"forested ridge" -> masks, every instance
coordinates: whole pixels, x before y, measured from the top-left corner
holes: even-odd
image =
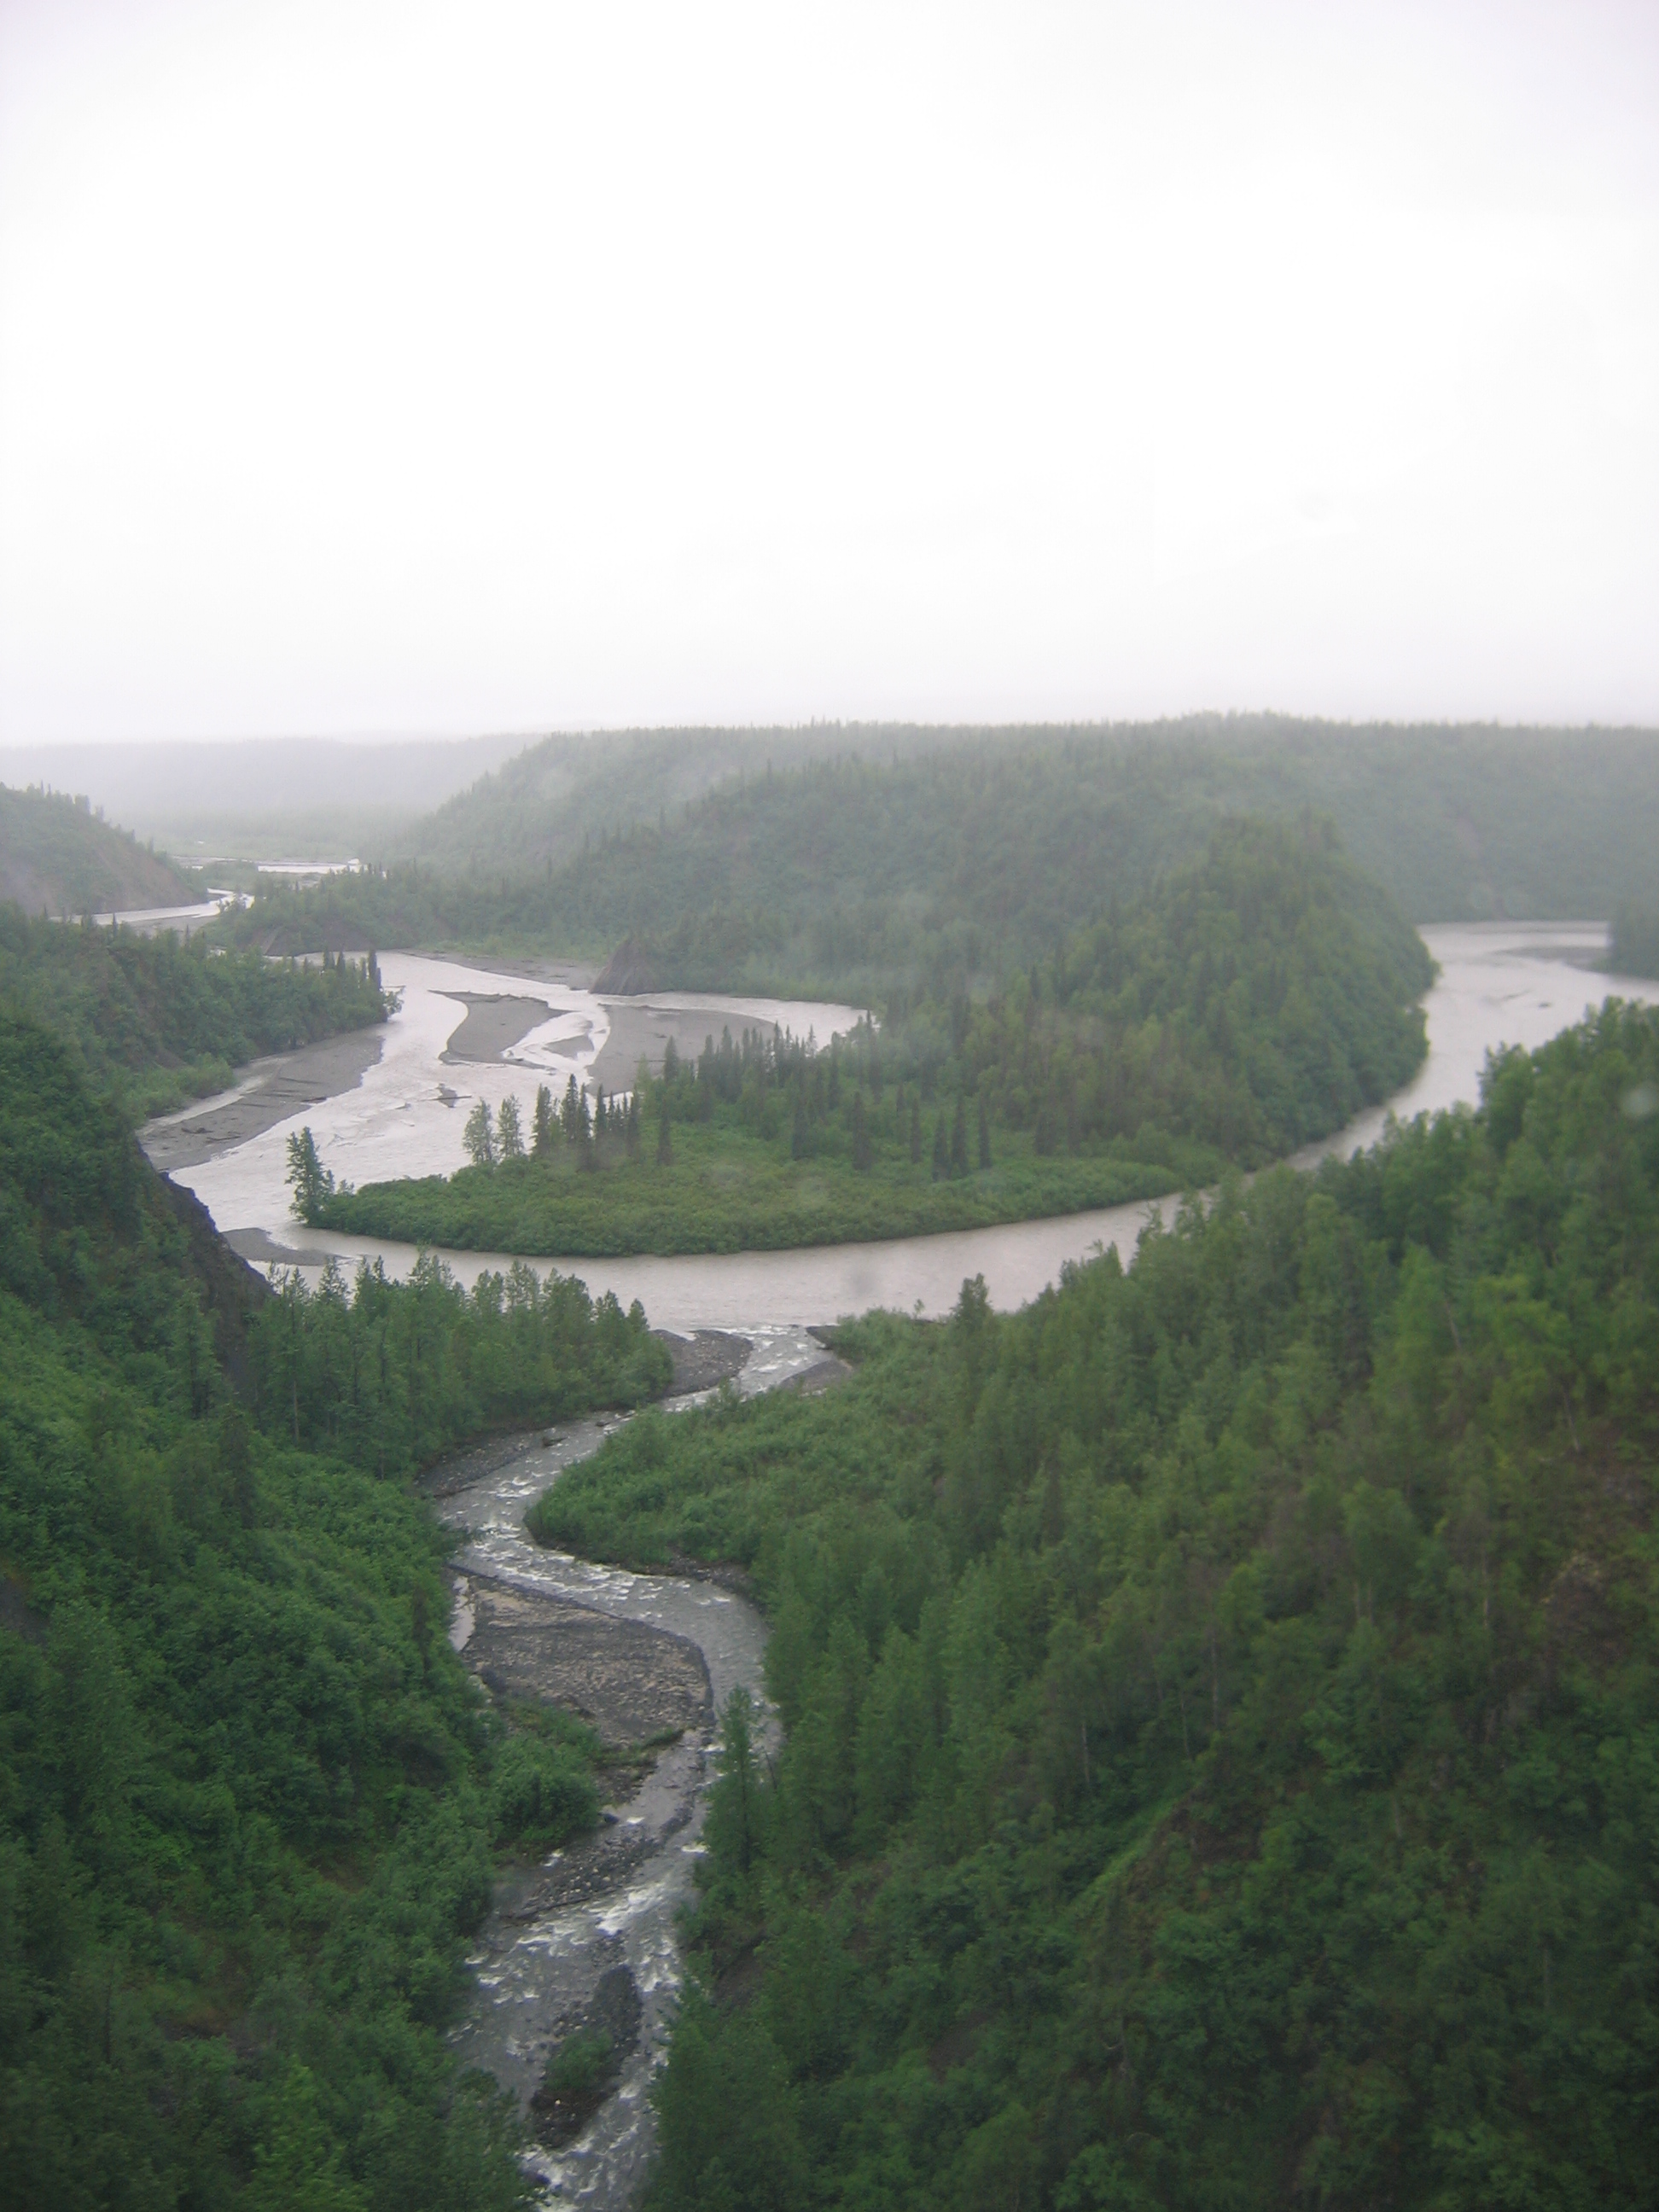
[[[825,991],[884,1006],[894,990],[941,994],[1051,955],[1056,941],[1105,915],[1115,895],[1126,906],[1202,850],[1218,823],[1240,814],[1291,819],[1310,808],[1333,819],[1348,850],[1413,921],[1606,916],[1620,901],[1648,896],[1659,817],[1653,732],[1343,726],[1265,717],[1201,717],[1171,724],[1100,728],[921,729],[614,734],[547,741],[453,801],[383,866],[301,892],[266,892],[230,927],[246,940],[283,951],[447,944],[606,959],[616,988]],[[570,823],[580,818],[583,849],[572,849]]]
[[[397,1001],[383,991],[372,952],[362,961],[332,957],[324,966],[264,958],[255,951],[210,948],[200,934],[185,943],[166,929],[147,938],[127,927],[32,918],[15,905],[0,902],[0,1000],[26,1009],[64,1039],[94,1086],[118,1093],[133,1120],[229,1085],[235,1067],[257,1056],[384,1021]]]
[[[33,787],[21,790],[0,784],[0,899],[16,902],[32,915],[44,911],[56,916],[175,904],[192,896],[187,881],[168,860],[91,811],[86,804],[63,793]]]
[[[642,1565],[686,1557],[744,1566],[774,1624],[767,1670],[786,1736],[766,1758],[741,1700],[728,1711],[696,1935],[697,1968],[660,2087],[659,2206],[1106,2207],[1652,2205],[1659,2197],[1659,1738],[1653,1466],[1659,1418],[1659,1015],[1613,1004],[1541,1050],[1493,1061],[1480,1104],[1396,1129],[1372,1152],[1304,1176],[1278,1170],[1146,1237],[1128,1273],[1109,1255],[1006,1319],[970,1284],[948,1327],[873,1315],[839,1335],[854,1376],[817,1400],[727,1401],[668,1425],[647,1413],[546,1493],[532,1524],[543,1540]]]
[[[592,1738],[549,1716],[502,1715],[480,1699],[445,1636],[447,1538],[397,1474],[478,1426],[635,1400],[665,1382],[667,1361],[639,1314],[592,1309],[579,1287],[485,1281],[465,1297],[434,1267],[408,1287],[374,1276],[269,1297],[165,1191],[138,1152],[120,1102],[90,1088],[76,1051],[22,1012],[0,1005],[0,2165],[8,2203],[36,2212],[104,2207],[450,2212],[521,2203],[517,2115],[487,2081],[461,2078],[443,2039],[465,1995],[465,1941],[489,1903],[497,1849],[541,1851],[598,1818]]]
[[[1206,852],[1132,906],[1119,905],[984,994],[895,996],[880,1026],[866,1023],[826,1049],[750,1032],[641,1077],[623,1111],[570,1095],[514,1104],[495,1140],[486,1123],[468,1132],[477,1164],[456,1174],[311,1195],[301,1211],[333,1229],[456,1247],[580,1255],[786,1247],[961,1228],[1127,1201],[1212,1179],[1229,1159],[1254,1168],[1336,1127],[1407,1080],[1425,1051],[1419,998],[1433,972],[1422,944],[1382,891],[1345,860],[1330,825],[1307,817],[1288,824],[1236,822],[1218,828]]]

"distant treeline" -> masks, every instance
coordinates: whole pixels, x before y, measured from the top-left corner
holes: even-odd
[[[361,960],[332,957],[318,966],[266,959],[255,951],[212,949],[200,934],[185,944],[168,930],[145,938],[127,928],[33,919],[15,905],[0,904],[0,994],[73,1042],[82,1065],[98,1085],[118,1091],[135,1119],[228,1085],[234,1068],[250,1059],[385,1020],[396,1000],[383,992],[373,953]]]
[[[837,1339],[856,1372],[819,1398],[733,1401],[667,1421],[647,1413],[544,1494],[531,1519],[543,1541],[647,1568],[690,1559],[744,1567],[773,1622],[765,1665],[784,1742],[763,1759],[741,1695],[728,1707],[702,1861],[696,1965],[659,2091],[665,2212],[801,2203],[1138,2211],[1270,2206],[1650,2207],[1659,2077],[1654,1932],[1659,1923],[1659,1613],[1653,1604],[1653,1466],[1659,1340],[1659,1012],[1612,1006],[1536,1054],[1507,1053],[1489,1071],[1481,1106],[1401,1127],[1368,1155],[1302,1176],[1277,1170],[1146,1237],[1129,1272],[1111,1254],[1007,1318],[969,1283],[948,1327],[871,1315]]]
[[[442,863],[408,861],[306,892],[272,891],[230,925],[241,939],[280,951],[435,943],[530,946],[601,958],[627,946],[610,972],[616,988],[831,989],[884,1008],[894,990],[944,995],[1047,957],[1071,933],[1136,902],[1232,816],[1329,815],[1354,859],[1413,921],[1600,915],[1646,889],[1659,826],[1659,740],[1653,733],[1341,726],[1243,718],[1117,730],[848,732],[846,754],[769,771],[756,741],[748,773],[731,773],[729,733],[682,733],[692,788],[701,746],[712,751],[726,780],[676,807],[647,805],[622,769],[637,754],[660,765],[669,738],[592,738],[593,787],[616,792],[616,819],[571,852],[556,806],[539,799],[532,751],[434,816],[429,844]],[[558,740],[557,789],[578,775],[569,740]]]
[[[899,1235],[1112,1203],[1215,1176],[1227,1159],[1254,1167],[1332,1130],[1406,1081],[1425,1050],[1419,998],[1433,972],[1421,942],[1383,894],[1346,861],[1328,823],[1224,824],[1201,860],[1176,872],[1139,904],[1109,913],[983,999],[895,996],[887,1018],[815,1052],[804,1041],[751,1033],[709,1041],[694,1062],[671,1051],[658,1078],[642,1070],[624,1112],[598,1101],[597,1127],[573,1085],[560,1106],[544,1088],[530,1114],[507,1101],[495,1129],[480,1108],[467,1128],[473,1169],[332,1194],[307,1181],[301,1210],[336,1229],[454,1246],[566,1253],[715,1249]]]

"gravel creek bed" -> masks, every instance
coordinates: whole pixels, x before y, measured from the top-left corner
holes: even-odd
[[[441,1463],[423,1485],[442,1521],[456,1531],[451,1643],[495,1695],[553,1701],[584,1718],[617,1756],[626,1792],[593,1834],[504,1876],[469,1958],[477,1992],[453,2040],[462,2062],[482,2068],[518,2096],[538,2141],[527,2159],[545,2203],[627,2207],[641,2188],[654,2144],[649,2083],[664,2055],[681,1974],[675,1920],[690,1898],[720,1704],[742,1683],[766,1709],[762,1667],[767,1629],[732,1579],[635,1574],[538,1547],[524,1528],[526,1510],[565,1469],[588,1456],[624,1417],[599,1416],[489,1443]],[[663,1403],[670,1413],[696,1405],[727,1376],[744,1395],[786,1384],[816,1389],[843,1370],[807,1330],[778,1326],[670,1340],[679,1392]],[[584,2100],[538,2097],[550,2054],[581,2030],[609,2036],[611,2057]],[[673,1741],[630,1764],[623,1754],[673,1732]]]

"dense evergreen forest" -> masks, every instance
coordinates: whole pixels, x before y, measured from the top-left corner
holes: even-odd
[[[373,952],[361,962],[332,956],[322,966],[264,958],[256,951],[210,949],[200,933],[186,943],[166,929],[147,938],[127,928],[32,919],[15,905],[0,903],[0,999],[26,1008],[70,1043],[80,1066],[98,1087],[118,1090],[129,1114],[136,1120],[229,1085],[235,1067],[259,1054],[278,1051],[386,1019],[397,1000],[382,991]]]
[[[425,1504],[390,1476],[457,1436],[495,1421],[634,1401],[666,1381],[666,1360],[635,1312],[591,1308],[579,1286],[487,1280],[466,1298],[434,1268],[406,1287],[374,1278],[270,1297],[143,1163],[119,1103],[88,1087],[82,1055],[19,1011],[0,1008],[0,2165],[8,2203],[44,2212],[101,2207],[455,2212],[520,2203],[516,2115],[488,2082],[459,2077],[443,2039],[465,1992],[464,1942],[489,1899],[496,1849],[541,1851],[598,1817],[591,1738],[484,1705],[447,1643],[446,1540]]]
[[[768,1755],[740,1697],[727,1711],[689,1996],[661,2086],[661,2208],[1263,2206],[1649,2207],[1659,2197],[1659,1733],[1653,1465],[1659,1410],[1659,1015],[1613,1004],[1541,1050],[1493,1062],[1480,1105],[1399,1128],[1374,1152],[1304,1177],[1279,1170],[1147,1237],[1130,1273],[1110,1255],[1006,1319],[970,1284],[945,1327],[874,1315],[840,1333],[854,1376],[818,1400],[726,1400],[674,1424],[645,1413],[545,1495],[532,1523],[543,1540],[641,1565],[687,1557],[744,1566],[775,1624],[767,1669],[787,1735]]]
[[[454,1247],[578,1255],[775,1248],[966,1227],[1115,1203],[1213,1179],[1228,1159],[1252,1168],[1330,1131],[1407,1080],[1425,1049],[1419,998],[1432,977],[1423,945],[1381,891],[1344,860],[1330,826],[1306,818],[1289,824],[1232,823],[1216,831],[1206,852],[1130,909],[1117,907],[985,997],[895,999],[887,1021],[816,1053],[799,1042],[746,1034],[641,1077],[624,1110],[541,1092],[533,1109],[473,1132],[476,1164],[454,1175],[302,1195],[307,1218],[340,1230]]]
[[[1654,732],[1340,726],[1263,718],[1202,718],[1148,728],[756,732],[745,753],[726,732],[596,736],[585,778],[567,738],[538,769],[544,750],[529,752],[441,811],[404,859],[306,892],[267,892],[226,928],[276,951],[446,944],[607,959],[614,988],[747,988],[844,996],[884,1008],[896,991],[939,996],[1051,956],[1057,941],[1146,893],[1234,815],[1293,817],[1310,807],[1334,819],[1349,852],[1414,921],[1607,915],[1620,900],[1648,896],[1659,814]],[[585,850],[572,851],[567,827],[579,787],[583,797]],[[679,787],[699,789],[699,762],[723,779],[676,805]]]
[[[0,785],[0,900],[15,901],[30,913],[77,915],[178,903],[192,896],[190,885],[174,866],[66,793],[39,788],[16,789]]]

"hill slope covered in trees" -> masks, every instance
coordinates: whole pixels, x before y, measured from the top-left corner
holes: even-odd
[[[65,1039],[96,1089],[117,1091],[133,1120],[228,1085],[235,1067],[260,1054],[277,1051],[384,1020],[395,1001],[382,992],[372,958],[316,966],[269,960],[252,951],[210,951],[201,935],[183,945],[170,930],[147,938],[124,927],[32,919],[16,906],[0,904],[0,993]]]
[[[74,915],[181,903],[193,896],[188,884],[168,862],[65,794],[35,789],[16,790],[0,784],[0,899],[15,901],[31,915]]]
[[[1652,2206],[1659,2114],[1659,1640],[1654,1520],[1659,1398],[1659,1015],[1613,1006],[1540,1051],[1495,1063],[1480,1106],[1401,1129],[1372,1153],[1303,1177],[1281,1170],[1148,1237],[1127,1274],[1109,1255],[1006,1320],[969,1285],[948,1328],[874,1316],[842,1333],[855,1376],[820,1399],[721,1403],[674,1426],[645,1415],[545,1494],[532,1523],[544,1540],[633,1564],[692,1558],[745,1566],[774,1622],[767,1671],[787,1734],[775,1763],[760,1759],[746,1713],[729,1710],[698,1930],[702,1987],[684,2006],[663,2084],[659,2207],[1130,2208]]]
[[[410,1287],[365,1275],[355,1291],[267,1299],[200,1223],[192,1233],[139,1154],[118,1110],[88,1090],[68,1049],[37,1024],[0,1005],[0,2161],[8,2203],[37,2212],[188,2206],[195,2212],[506,2208],[523,2201],[514,2112],[487,2082],[460,2078],[443,2039],[465,1992],[464,1942],[489,1900],[495,1845],[544,1849],[598,1814],[581,1742],[507,1726],[481,1702],[444,1637],[446,1540],[427,1506],[389,1475],[485,1422],[633,1401],[665,1384],[669,1364],[640,1316],[592,1309],[577,1285],[527,1297],[495,1277],[465,1297],[433,1269]]]
[[[945,991],[1050,954],[1057,939],[1127,902],[1200,851],[1222,818],[1328,814],[1354,858],[1416,922],[1508,916],[1595,918],[1650,893],[1650,853],[1659,833],[1659,738],[1654,732],[1336,726],[1268,717],[1205,717],[1182,723],[1111,728],[627,733],[548,741],[455,799],[412,839],[410,859],[306,893],[267,893],[234,927],[271,950],[462,944],[602,959],[627,946],[608,974],[615,988],[779,988],[886,1002],[895,989]]]

